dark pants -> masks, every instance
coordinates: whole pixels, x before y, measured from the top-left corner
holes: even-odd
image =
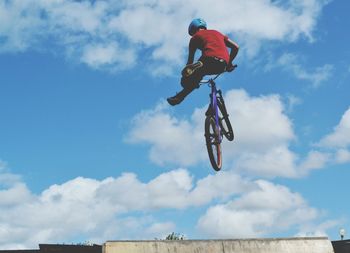
[[[187,77],[182,77],[181,80],[181,84],[183,88],[177,95],[183,98],[184,98],[196,88],[199,88],[199,83],[203,78],[206,75],[210,75],[217,74],[221,73],[225,71],[227,65],[226,62],[220,59],[212,57],[202,57],[198,60],[203,63],[203,66],[195,70],[193,74]]]

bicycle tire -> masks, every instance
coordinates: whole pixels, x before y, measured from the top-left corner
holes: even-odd
[[[226,107],[224,101],[222,97],[218,97],[217,102],[217,103],[219,110],[219,123],[224,136],[225,136],[227,140],[232,141],[233,141],[234,137],[234,134],[232,126],[227,113]]]
[[[222,164],[222,152],[221,148],[220,137],[216,130],[216,125],[214,117],[210,115],[206,117],[205,122],[205,136],[207,149],[210,161],[212,166],[214,170],[219,171],[221,170]]]

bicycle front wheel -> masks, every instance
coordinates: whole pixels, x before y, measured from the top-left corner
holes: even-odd
[[[222,163],[221,140],[220,142],[221,137],[216,125],[215,120],[211,115],[206,117],[205,122],[205,136],[207,149],[210,161],[213,168],[213,169],[217,171],[221,170],[222,164]]]

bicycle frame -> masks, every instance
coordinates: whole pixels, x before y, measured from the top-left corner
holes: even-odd
[[[208,79],[210,80],[203,80],[199,83],[202,84],[206,84],[206,83],[211,87],[210,100],[210,106],[212,109],[213,114],[214,112],[215,118],[216,129],[218,132],[217,134],[219,138],[219,143],[221,143],[222,139],[221,126],[220,128],[219,119],[219,115],[217,101],[217,93],[220,93],[220,90],[217,90],[215,81],[213,81],[221,75],[221,74],[222,73],[218,74],[213,78]]]

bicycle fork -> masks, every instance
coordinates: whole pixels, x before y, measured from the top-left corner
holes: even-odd
[[[217,101],[217,92],[215,86],[216,85],[212,85],[212,94],[211,92],[212,106],[213,114],[215,114],[215,122],[216,126],[215,129],[215,133],[218,137],[218,142],[221,143],[222,139],[221,130],[219,121],[219,117]]]

